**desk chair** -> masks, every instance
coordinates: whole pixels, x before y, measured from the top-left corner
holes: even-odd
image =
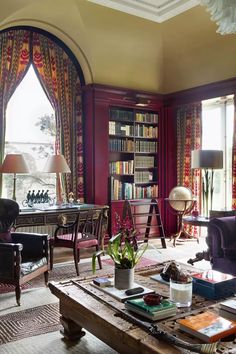
[[[71,223],[67,223],[67,221],[62,219],[62,224],[58,225],[56,229],[54,234],[54,238],[50,240],[50,268],[53,269],[53,249],[56,247],[62,247],[69,248],[73,250],[74,260],[75,267],[77,275],[79,275],[79,268],[78,264],[80,261],[80,250],[83,248],[90,248],[94,247],[96,249],[93,251],[99,251],[101,247],[103,241],[102,236],[102,228],[103,210],[94,208],[86,211],[79,211],[75,221]],[[102,268],[100,256],[98,256],[98,261],[100,269]]]
[[[20,304],[21,290],[21,285],[27,282],[41,274],[44,274],[45,282],[47,285],[48,281],[48,271],[49,259],[48,255],[49,245],[48,235],[18,232],[12,232],[12,226],[19,213],[19,205],[13,200],[0,198],[0,283],[11,284],[15,286],[16,301],[19,306]]]

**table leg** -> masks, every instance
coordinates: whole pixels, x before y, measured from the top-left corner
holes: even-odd
[[[65,339],[72,341],[77,341],[81,339],[86,333],[86,332],[81,329],[83,328],[70,319],[64,317],[64,316],[60,316],[60,321],[63,327],[63,330],[60,331],[63,335]]]

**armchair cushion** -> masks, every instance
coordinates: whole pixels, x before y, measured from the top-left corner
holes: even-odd
[[[30,273],[35,271],[39,268],[45,265],[47,265],[47,261],[46,257],[43,257],[43,258],[36,260],[35,260],[31,262],[22,263],[21,266],[21,276],[24,276]]]

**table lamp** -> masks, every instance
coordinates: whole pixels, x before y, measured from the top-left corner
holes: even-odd
[[[214,169],[223,169],[223,151],[219,150],[193,150],[191,153],[191,169],[203,169],[204,175],[202,178],[202,198],[203,204],[204,216],[209,217],[209,211],[212,207],[214,186],[213,187],[214,173]]]
[[[69,167],[65,159],[64,155],[58,155],[53,155],[49,156],[44,167],[43,172],[56,173],[56,199],[57,197],[56,203],[57,205],[61,205],[63,201],[62,194],[61,179],[60,174],[63,173],[69,173],[71,172]]]
[[[16,201],[16,174],[18,173],[22,174],[23,173],[29,173],[30,171],[26,162],[23,155],[21,154],[7,154],[0,168],[0,173],[12,173],[14,174],[13,179],[13,194],[12,199]]]

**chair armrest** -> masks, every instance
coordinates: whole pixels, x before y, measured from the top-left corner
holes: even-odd
[[[13,232],[12,234],[11,232],[12,239],[14,243],[20,243],[23,245],[22,256],[22,261],[25,262],[33,260],[39,258],[46,257],[48,260],[48,253],[49,245],[48,247],[49,242],[49,238],[48,234],[29,233],[17,232]]]
[[[208,230],[208,235],[207,239],[209,246],[212,251],[212,255],[218,257],[222,257],[224,256],[224,252],[223,250],[231,247],[231,245],[235,240],[236,225],[236,221],[234,216],[229,217],[217,218],[212,219],[209,223]]]
[[[22,244],[4,243],[0,243],[0,280],[1,282],[8,281],[14,281],[15,279],[20,277],[21,252],[23,248]]]

